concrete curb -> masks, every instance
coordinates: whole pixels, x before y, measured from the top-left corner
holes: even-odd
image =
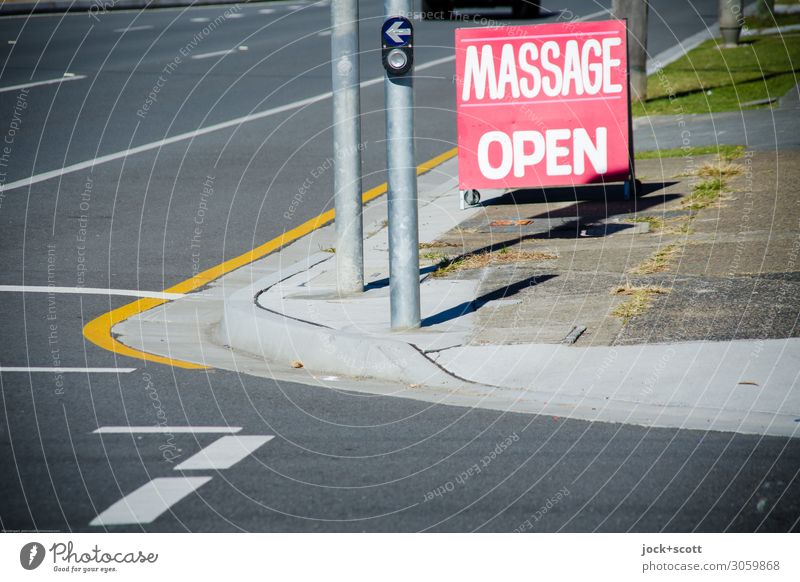
[[[316,373],[326,373],[358,378],[368,378],[443,388],[453,388],[470,383],[453,376],[429,359],[420,351],[406,342],[340,331],[316,324],[291,318],[258,305],[257,297],[270,288],[333,257],[325,252],[312,255],[288,268],[260,279],[248,286],[235,292],[224,302],[223,315],[215,334],[215,339],[230,348],[279,362],[301,361],[304,367]]]
[[[14,3],[3,3],[0,7],[0,16],[11,15],[24,15],[44,13],[71,12],[89,12],[91,16],[96,13],[100,14],[114,10],[162,8],[211,5],[260,3],[264,0],[75,0],[70,3],[54,0],[36,2]]]

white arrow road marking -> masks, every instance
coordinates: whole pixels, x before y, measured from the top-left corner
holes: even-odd
[[[99,288],[73,287],[41,286],[15,285],[0,285],[0,292],[44,293],[110,295],[162,299],[170,300],[182,298],[186,294],[136,290],[112,289]]]
[[[265,443],[273,439],[273,435],[258,435],[256,436],[228,436],[222,437],[200,451],[174,468],[178,471],[197,470],[217,470],[229,468],[251,454]]]
[[[53,84],[59,84],[65,82],[78,80],[87,78],[83,75],[73,75],[58,78],[15,85],[4,87],[0,87],[0,93],[3,92],[15,91],[21,89]]]
[[[387,29],[386,34],[388,36],[396,43],[402,43],[406,39],[402,38],[411,34],[411,30],[407,28],[398,28],[403,25],[401,21],[396,21]]]
[[[209,481],[212,477],[170,477],[166,478],[156,478],[113,504],[90,522],[90,526],[103,526],[150,523],[182,499]]]
[[[61,367],[50,367],[45,366],[41,367],[0,367],[0,373],[9,373],[13,372],[32,373],[39,372],[63,374],[64,373],[130,373],[136,370],[136,368],[106,368],[100,367],[96,368],[82,367],[71,367],[67,368]]]
[[[92,432],[95,434],[125,434],[170,433],[174,434],[183,433],[191,433],[195,434],[206,433],[236,433],[242,430],[242,427],[230,426],[171,426],[149,425],[147,426],[105,426],[97,428]]]

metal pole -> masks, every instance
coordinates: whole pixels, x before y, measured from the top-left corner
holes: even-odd
[[[393,330],[413,329],[420,326],[420,305],[417,180],[414,143],[412,69],[404,75],[392,75],[386,73],[385,80],[388,183],[388,212],[391,324]],[[386,16],[409,16],[413,10],[413,0],[385,0]]]
[[[645,101],[647,94],[647,36],[649,4],[647,0],[612,0],[612,12],[615,19],[627,19],[627,34],[631,97],[634,101]]]
[[[740,35],[743,22],[742,7],[742,0],[719,0],[719,20],[720,32],[723,40],[726,47],[734,47],[738,45]]]
[[[358,14],[358,0],[331,0],[331,34],[333,110],[334,165],[337,289],[340,296],[363,292],[364,285],[363,264],[363,233],[361,192],[360,105]]]

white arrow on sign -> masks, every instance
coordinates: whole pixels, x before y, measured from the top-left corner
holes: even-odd
[[[394,42],[399,44],[404,42],[406,40],[402,37],[408,36],[411,34],[411,30],[407,28],[398,28],[404,24],[400,21],[395,21],[386,31],[386,35]]]

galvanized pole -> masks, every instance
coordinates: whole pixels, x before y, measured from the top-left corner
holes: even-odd
[[[742,5],[742,0],[719,0],[719,21],[720,31],[725,47],[736,47],[738,44],[743,22]]]
[[[413,68],[404,74],[394,75],[387,72],[385,78],[387,156],[388,174],[388,222],[389,246],[391,326],[394,331],[420,327],[420,292],[419,271],[417,178],[414,147],[413,82]],[[385,0],[385,11],[387,18],[393,16],[409,16],[413,10],[413,0]]]
[[[364,285],[363,264],[363,233],[361,192],[360,103],[358,13],[358,0],[331,0],[331,34],[333,107],[334,165],[337,289],[340,296],[363,292]]]
[[[648,13],[649,5],[647,0],[612,0],[612,11],[614,18],[627,20],[628,59],[630,76],[631,98],[636,101],[645,101],[647,94],[647,41]]]

